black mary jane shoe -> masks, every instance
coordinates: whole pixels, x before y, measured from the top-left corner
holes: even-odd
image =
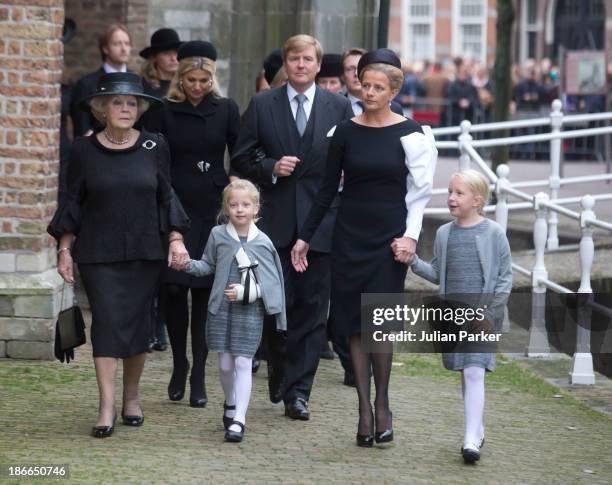
[[[123,409],[121,415],[123,424],[129,426],[140,426],[143,424],[144,420],[144,413],[141,414],[143,415],[125,415]]]
[[[225,414],[226,411],[236,410],[236,406],[234,405],[228,406],[225,401],[223,405],[224,410],[223,415],[223,421],[224,429],[227,430],[234,420],[232,419],[234,418],[227,417]]]
[[[244,436],[245,431],[245,427],[243,423],[235,420],[231,420],[229,424],[230,426],[237,425],[241,428],[239,432],[232,430],[228,428],[225,433],[225,441],[237,443],[242,441]]]
[[[157,340],[153,345],[153,349],[157,351],[166,351],[168,347],[168,345],[166,342],[159,340]]]
[[[188,362],[183,372],[174,369],[168,386],[168,394],[169,400],[174,401],[179,401],[183,399],[185,391],[186,385],[187,376],[189,368]]]
[[[356,437],[356,443],[358,447],[373,447],[374,441],[374,435],[369,434],[365,435],[357,434]]]
[[[117,418],[115,414],[113,420],[113,424],[110,426],[96,426],[92,427],[92,431],[91,433],[93,437],[98,438],[104,438],[109,437],[113,434],[114,430],[115,423]]]

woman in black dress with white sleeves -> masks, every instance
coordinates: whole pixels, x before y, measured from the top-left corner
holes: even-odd
[[[369,448],[374,442],[383,443],[393,440],[392,422],[388,399],[388,388],[392,358],[392,349],[385,353],[368,352],[361,343],[361,293],[403,293],[407,268],[406,263],[414,254],[422,223],[423,211],[430,197],[437,154],[432,136],[426,136],[417,123],[392,112],[388,103],[397,95],[403,80],[400,61],[389,49],[380,49],[363,55],[358,66],[358,74],[361,82],[364,113],[337,126],[329,146],[326,177],[292,252],[292,262],[297,271],[307,271],[308,242],[337,193],[342,171],[344,180],[334,235],[332,255],[332,281],[330,319],[337,332],[349,338],[359,403],[359,421],[356,444]],[[370,399],[370,367],[373,373],[376,390],[374,415]]]
[[[172,261],[183,261],[189,258],[181,235],[189,228],[189,220],[170,186],[168,145],[162,136],[134,129],[135,122],[151,103],[159,103],[158,99],[144,94],[141,77],[131,73],[109,73],[101,77],[96,92],[82,102],[105,127],[99,133],[76,139],[72,146],[67,172],[67,191],[48,228],[48,232],[59,241],[58,272],[68,284],[74,282],[73,263],[77,262],[92,311],[91,342],[100,395],[98,421],[92,432],[93,436],[103,438],[112,435],[116,418],[115,399],[115,377],[119,358],[123,359],[123,389],[122,418],[125,425],[141,426],[144,416],[139,399],[138,384],[144,365],[152,326],[153,300],[162,270]]]
[[[162,133],[168,141],[172,158],[171,169],[172,185],[191,221],[191,227],[185,236],[185,244],[192,259],[199,259],[202,255],[211,230],[216,224],[216,219],[221,207],[221,193],[230,180],[224,168],[224,156],[226,149],[231,151],[237,138],[240,122],[239,108],[233,100],[220,95],[215,77],[217,52],[212,43],[204,41],[191,41],[183,44],[178,52],[179,65],[162,108],[147,115],[145,125],[149,131]],[[193,407],[203,407],[208,403],[204,382],[205,364],[208,352],[205,339],[205,325],[208,302],[213,280],[211,276],[196,277],[168,268],[163,275],[162,294],[162,307],[173,355],[173,371],[168,387],[168,399],[175,401],[183,399],[189,367],[186,350],[189,315],[188,294],[191,293],[191,331],[192,361],[189,404]]]

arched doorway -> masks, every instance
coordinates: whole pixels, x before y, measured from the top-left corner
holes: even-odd
[[[603,0],[557,0],[556,5],[554,35],[552,58],[557,59],[561,45],[566,50],[603,50],[605,45],[605,8]]]

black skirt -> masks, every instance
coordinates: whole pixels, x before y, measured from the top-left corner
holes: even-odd
[[[158,285],[160,276],[165,264],[164,260],[150,261],[139,260],[113,263],[79,264],[79,269],[89,301],[92,313],[91,339],[94,357],[129,358],[147,351],[153,324],[153,301]]]

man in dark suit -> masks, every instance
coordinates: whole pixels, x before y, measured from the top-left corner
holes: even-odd
[[[309,259],[309,271],[298,275],[292,267],[290,253],[299,229],[307,217],[316,194],[325,174],[325,162],[332,128],[340,122],[354,116],[347,98],[323,90],[315,85],[315,78],[320,69],[323,52],[318,41],[309,35],[298,35],[288,39],[283,48],[283,65],[288,78],[287,85],[260,93],[253,98],[243,116],[241,128],[232,157],[232,167],[238,174],[255,182],[261,187],[263,204],[259,225],[274,243],[283,265],[286,296],[288,326],[285,359],[280,351],[278,336],[271,335],[273,342],[269,356],[275,380],[278,385],[278,372],[284,369],[280,396],[275,396],[277,390],[271,386],[271,400],[282,398],[285,403],[285,414],[293,419],[307,420],[310,416],[308,401],[319,360],[321,344],[324,339],[330,288],[330,256],[332,231],[335,220],[335,210],[330,210],[310,242],[314,252]]]
[[[98,81],[103,74],[114,72],[126,72],[131,50],[131,38],[129,32],[125,26],[118,24],[111,24],[100,38],[99,43],[99,49],[104,65],[94,72],[83,77],[76,82],[72,94],[72,103],[70,111],[73,122],[75,136],[85,136],[102,128],[99,122],[87,111],[83,111],[79,105],[82,99],[96,92]]]

